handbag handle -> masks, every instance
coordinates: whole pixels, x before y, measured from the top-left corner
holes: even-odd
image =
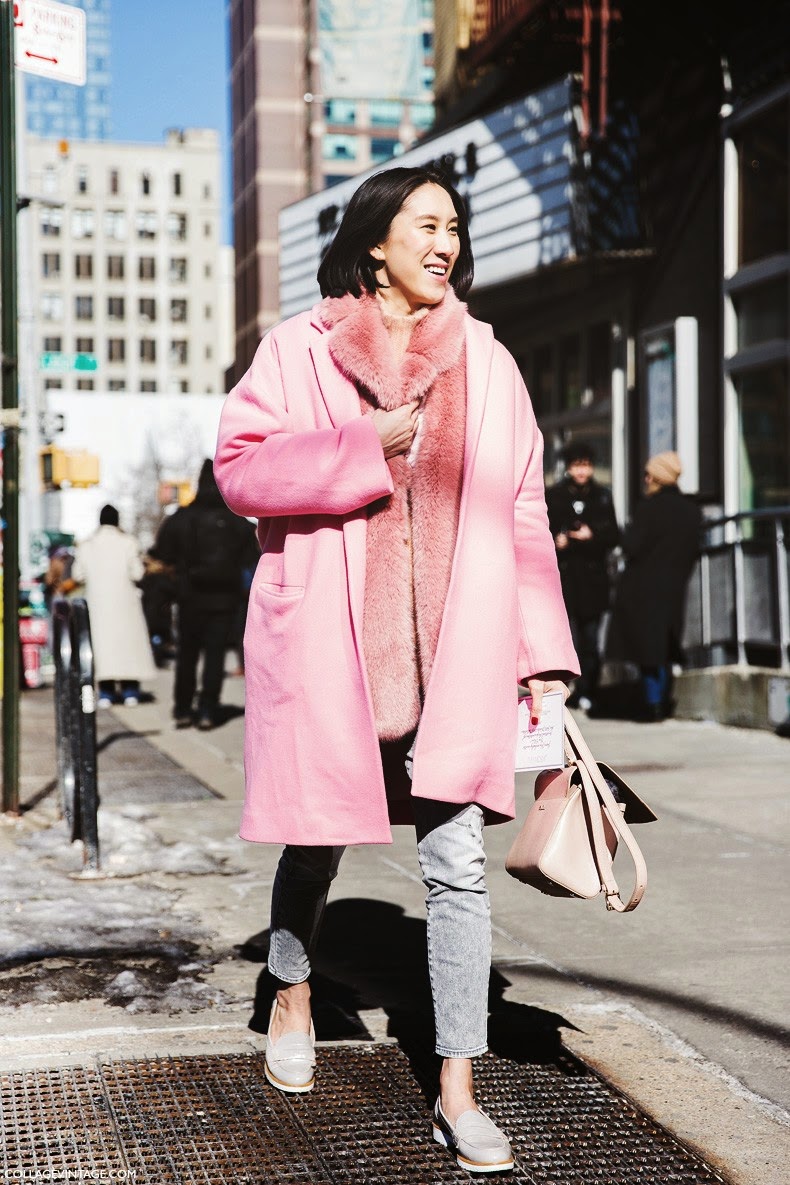
[[[592,833],[592,846],[608,910],[628,912],[636,908],[644,894],[647,882],[647,868],[642,852],[574,719],[567,711],[565,717],[566,749],[579,770],[587,803]],[[606,843],[599,802],[612,827],[623,840],[633,860],[635,872],[635,883],[628,901],[624,903],[614,877],[612,856]]]

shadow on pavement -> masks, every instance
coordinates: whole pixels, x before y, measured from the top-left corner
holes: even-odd
[[[434,1045],[433,1013],[427,965],[425,921],[407,916],[400,906],[384,901],[356,898],[332,902],[327,908],[311,981],[314,1021],[318,1040],[372,1040],[359,1012],[381,1008],[388,1017],[387,1035],[395,1038],[409,1061],[430,1105],[436,1097],[440,1059],[431,1055]],[[554,1064],[562,1053],[561,1027],[575,1027],[557,1013],[503,999],[510,981],[493,967],[489,987],[489,1042],[492,1052],[522,1064]],[[251,1029],[265,1034],[276,984],[265,967],[258,978]],[[268,952],[269,930],[258,933],[237,949],[240,958],[265,964]]]

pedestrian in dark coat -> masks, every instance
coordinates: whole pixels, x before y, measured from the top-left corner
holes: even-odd
[[[151,555],[174,570],[176,599],[178,608],[178,637],[174,692],[174,716],[177,728],[188,727],[192,722],[199,658],[203,657],[202,675],[197,707],[197,725],[201,730],[214,727],[224,676],[225,654],[243,593],[243,568],[249,561],[250,546],[255,544],[255,529],[249,521],[234,514],[225,505],[214,478],[212,461],[206,459],[202,465],[195,500],[164,520]]]
[[[666,715],[670,693],[671,665],[682,660],[681,644],[687,584],[700,550],[701,513],[698,506],[680,492],[677,483],[682,471],[680,459],[674,451],[653,456],[646,464],[644,478],[645,498],[637,507],[631,524],[624,533],[623,548],[627,563],[619,584],[612,624],[613,645],[617,655],[639,666],[642,680],[644,718],[655,722]]]
[[[602,615],[610,608],[610,584],[607,562],[609,552],[620,540],[610,491],[594,479],[594,450],[587,442],[577,441],[568,445],[564,452],[566,476],[546,492],[550,528],[555,541],[563,594],[581,670],[568,703],[589,710],[596,691],[600,673],[599,633]]]

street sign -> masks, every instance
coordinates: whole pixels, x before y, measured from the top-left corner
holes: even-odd
[[[95,355],[86,353],[72,354],[57,352],[41,353],[38,370],[61,374],[76,371],[96,371],[98,367],[98,360]]]
[[[86,81],[86,15],[83,9],[49,0],[18,0],[14,7],[15,39],[15,64],[18,69],[59,81],[82,86]]]

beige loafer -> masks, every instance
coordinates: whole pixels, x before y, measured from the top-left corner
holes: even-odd
[[[296,1032],[286,1033],[275,1043],[267,1033],[264,1070],[267,1080],[276,1088],[286,1093],[306,1093],[313,1089],[315,1081],[315,1033],[312,1020],[309,1034]],[[269,1032],[278,1002],[275,996],[270,1015]]]
[[[458,1165],[469,1172],[490,1174],[511,1171],[514,1167],[514,1159],[511,1147],[505,1135],[483,1111],[471,1109],[462,1113],[453,1127],[446,1118],[437,1099],[433,1119],[433,1137],[436,1142],[448,1148],[455,1155]]]

